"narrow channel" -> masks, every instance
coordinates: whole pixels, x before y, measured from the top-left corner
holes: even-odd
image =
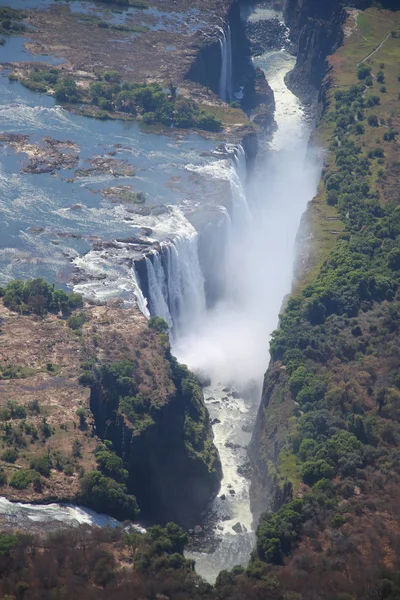
[[[285,76],[294,66],[296,59],[283,49],[266,52],[254,59],[254,64],[262,69],[275,95],[277,128],[266,152],[262,152],[250,181],[241,181],[250,215],[234,225],[227,265],[228,286],[225,296],[212,310],[207,312],[198,328],[177,340],[174,349],[179,359],[191,368],[211,377],[212,385],[205,389],[206,402],[212,420],[215,440],[223,465],[223,480],[219,497],[214,502],[212,514],[217,516],[216,530],[219,542],[213,552],[187,552],[196,562],[196,570],[209,581],[213,583],[221,570],[247,564],[255,540],[254,525],[250,507],[249,489],[250,485],[246,449],[250,440],[260,397],[263,376],[269,361],[268,350],[270,334],[277,326],[279,312],[284,298],[291,288],[295,255],[295,242],[302,214],[315,193],[320,173],[320,164],[308,147],[310,128],[301,103],[285,84]],[[260,8],[253,11],[249,18],[254,21],[280,17],[275,11]]]

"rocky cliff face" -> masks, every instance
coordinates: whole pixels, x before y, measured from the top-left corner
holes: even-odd
[[[282,464],[280,466],[280,453],[290,433],[290,427],[294,406],[289,394],[285,392],[286,374],[285,369],[280,364],[270,365],[266,375],[263,388],[262,399],[249,449],[249,455],[253,468],[250,494],[252,514],[257,522],[262,512],[269,510],[273,511],[278,509],[286,500],[290,499],[292,492],[292,486],[289,480],[283,480]]]
[[[172,357],[166,344],[163,358],[158,355],[154,364],[147,364],[144,375],[138,372],[133,361],[133,376],[139,392],[131,403],[144,401],[145,405],[133,412],[126,409],[126,402],[121,401],[123,394],[120,381],[111,381],[103,376],[98,377],[96,384],[92,387],[90,404],[95,420],[97,434],[103,439],[110,439],[117,454],[122,457],[129,474],[127,485],[129,492],[135,495],[141,510],[141,517],[150,522],[164,523],[173,521],[185,527],[192,527],[199,523],[201,513],[218,491],[222,474],[219,458],[212,441],[212,431],[201,388],[189,371]],[[146,374],[154,381],[154,395],[149,389],[150,383],[143,380]],[[152,399],[147,404],[143,393]]]
[[[343,33],[342,29],[345,19],[345,12],[341,0],[326,0],[322,2],[318,0],[287,0],[285,11],[285,19],[287,24],[291,29],[291,34],[297,49],[297,62],[295,68],[289,76],[288,83],[298,95],[307,100],[316,95],[327,72],[328,68],[326,58],[339,47],[343,39]]]
[[[218,490],[222,472],[201,390],[191,373],[171,356],[167,336],[152,328],[136,308],[122,309],[117,302],[99,306],[86,306],[74,316],[81,328],[77,329],[74,322],[55,314],[48,314],[40,318],[34,315],[21,315],[6,308],[0,298],[1,345],[0,350],[0,410],[3,426],[0,431],[0,440],[3,450],[0,460],[0,494],[12,500],[33,502],[72,501],[80,494],[80,479],[78,474],[96,469],[95,449],[101,440],[111,440],[115,451],[122,457],[129,474],[128,489],[136,495],[144,519],[162,522],[172,520],[187,526],[198,524],[202,512]],[[16,472],[31,474],[32,462],[41,457],[46,459],[51,467],[39,480],[27,479],[26,485],[15,485],[12,480]],[[140,406],[136,413],[126,410],[135,402]],[[125,411],[120,407],[121,397],[132,396],[124,405]],[[130,369],[134,389],[125,375]],[[14,453],[10,460],[4,449]],[[112,377],[118,368],[120,377]]]
[[[287,377],[285,367],[278,363],[271,363],[266,374],[261,402],[249,450],[253,471],[251,490],[251,500],[252,510],[256,520],[264,510],[277,510],[291,496],[293,488],[298,487],[298,476],[289,456],[285,455],[285,444],[290,436],[295,406],[287,388]],[[324,107],[324,90],[329,84],[327,57],[341,44],[343,37],[342,27],[344,23],[345,13],[339,0],[287,0],[285,11],[285,19],[291,30],[292,38],[297,47],[297,60],[296,67],[289,76],[288,83],[304,101],[311,101],[318,96],[323,110]]]
[[[232,76],[233,92],[239,92],[242,88],[243,94],[243,99],[241,103],[243,110],[252,116],[254,122],[262,128],[268,131],[274,126],[274,114],[275,108],[274,95],[262,72],[258,69],[254,69],[251,63],[251,47],[246,34],[245,25],[241,18],[239,3],[233,3],[227,16],[226,23],[230,29],[232,41]],[[221,51],[219,39],[222,33],[216,28],[215,33],[210,36],[199,51],[187,74],[187,79],[197,82],[218,94],[221,69]]]

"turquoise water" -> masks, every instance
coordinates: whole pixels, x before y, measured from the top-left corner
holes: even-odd
[[[28,161],[26,155],[17,153],[5,144],[0,144],[0,214],[2,234],[0,238],[0,282],[13,277],[41,276],[62,282],[69,277],[71,257],[87,252],[91,247],[90,236],[97,236],[103,240],[128,237],[137,234],[142,222],[133,215],[128,216],[121,206],[102,199],[98,191],[111,186],[133,186],[135,191],[142,191],[146,194],[148,207],[184,204],[189,196],[194,201],[190,172],[184,168],[189,163],[204,165],[206,160],[200,153],[214,149],[214,143],[194,134],[184,136],[150,134],[142,130],[137,122],[113,121],[101,121],[73,114],[56,105],[50,96],[29,91],[17,82],[10,83],[4,72],[0,78],[0,132],[28,134],[31,142],[40,143],[44,135],[60,140],[71,140],[79,146],[79,168],[89,168],[88,159],[115,153],[111,158],[124,161],[136,169],[135,177],[115,177],[110,173],[75,179],[73,183],[67,180],[74,176],[74,170],[60,170],[55,175],[20,173]],[[32,233],[31,227],[45,228],[41,233]]]

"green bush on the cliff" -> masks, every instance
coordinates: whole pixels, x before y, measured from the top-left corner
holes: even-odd
[[[33,457],[30,462],[30,466],[31,470],[37,471],[37,472],[46,477],[50,477],[50,472],[52,465],[49,455],[43,455],[38,457]]]
[[[150,328],[155,330],[160,333],[168,333],[169,329],[167,322],[163,319],[159,317],[151,317],[148,322],[148,324]]]
[[[20,280],[13,280],[8,283],[4,290],[3,301],[5,306],[11,310],[22,313],[34,313],[39,315],[43,315],[48,311],[53,312],[57,312],[61,311],[65,314],[76,308],[83,306],[82,296],[73,292],[68,294],[62,290],[56,290],[54,284],[49,284],[41,278],[24,281]]]
[[[320,459],[318,460],[312,460],[305,462],[302,468],[302,479],[306,484],[311,486],[317,482],[322,479],[329,479],[333,478],[335,474],[335,470],[333,466],[324,460]]]
[[[8,448],[2,453],[1,457],[5,462],[14,463],[15,463],[19,456],[19,452],[14,448]]]
[[[122,459],[115,454],[115,452],[108,450],[104,449],[100,449],[95,452],[97,465],[98,469],[106,476],[116,480],[120,483],[124,483],[128,478],[128,471],[123,467],[123,463]]]
[[[16,535],[12,535],[4,533],[0,533],[0,556],[5,556],[9,555],[12,549],[17,546],[18,542],[18,538]]]
[[[277,513],[267,513],[261,517],[257,530],[257,542],[256,547],[258,556],[260,559],[273,564],[281,564],[283,561],[283,556],[288,554],[291,550],[293,543],[297,540],[300,529],[304,519],[302,512],[303,505],[302,501],[297,500],[284,505]]]
[[[79,501],[91,508],[99,512],[103,512],[121,520],[132,520],[136,519],[139,513],[139,509],[135,497],[127,493],[125,485],[119,483],[96,470],[85,474],[81,480],[80,484],[81,488],[79,496]]]
[[[79,312],[74,314],[69,317],[67,322],[69,327],[74,331],[79,331],[87,320],[88,320],[88,318],[85,312]]]
[[[9,483],[11,487],[19,490],[26,489],[33,480],[33,474],[31,470],[26,469],[22,469],[13,473]]]
[[[194,572],[194,561],[190,560],[184,558],[183,553],[188,540],[188,536],[183,529],[174,523],[169,523],[164,527],[157,525],[149,527],[146,533],[140,537],[140,545],[136,533],[125,535],[124,540],[125,544],[132,546],[135,550],[135,570],[145,573],[158,573],[164,570],[181,569],[185,572]]]

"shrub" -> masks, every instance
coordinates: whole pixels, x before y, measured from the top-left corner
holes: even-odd
[[[370,66],[365,63],[363,63],[358,67],[357,72],[357,76],[360,81],[365,80],[371,73],[371,66]]]
[[[310,486],[322,479],[332,479],[335,474],[335,470],[333,466],[324,460],[320,459],[320,460],[313,461],[311,460],[304,463],[302,471],[302,478],[305,483]]]
[[[18,544],[18,538],[16,535],[12,535],[3,533],[1,534],[0,535],[0,556],[8,556],[13,548]]]
[[[336,191],[334,190],[329,190],[327,194],[327,201],[328,205],[334,206],[338,204],[338,195]],[[361,128],[363,129],[362,125]]]
[[[40,414],[41,410],[41,408],[38,400],[34,399],[28,403],[28,409],[30,413],[35,414]]]
[[[0,469],[0,486],[8,484],[7,483],[7,475],[4,469]]]
[[[78,416],[79,420],[79,427],[81,430],[85,430],[87,428],[86,413],[85,409],[83,407],[79,407],[76,411],[76,415]]]
[[[395,130],[390,129],[388,132],[385,132],[383,137],[384,141],[388,141],[389,142],[394,140],[398,134],[399,133]]]
[[[128,473],[123,467],[123,462],[121,458],[117,456],[114,452],[107,450],[101,450],[96,453],[96,459],[98,468],[105,476],[110,477],[121,483],[125,482],[128,477]]]
[[[345,517],[339,514],[337,514],[332,518],[330,523],[333,528],[337,529],[343,526],[346,522],[346,521]]]
[[[10,415],[12,419],[25,419],[27,415],[27,409],[23,406],[13,401],[8,401],[7,405],[9,410],[10,410]]]
[[[97,511],[106,513],[118,519],[124,520],[129,519],[133,520],[137,518],[139,511],[135,497],[127,493],[125,486],[104,475],[99,471],[91,471],[83,476],[81,480],[81,486],[80,501]]]
[[[150,328],[155,330],[160,333],[168,333],[169,329],[169,327],[167,323],[164,319],[157,317],[151,317],[148,322],[148,324]]]
[[[374,96],[369,96],[366,100],[367,106],[370,107],[376,106],[380,104],[380,100],[379,96],[373,95]]]
[[[87,320],[87,316],[84,312],[80,312],[72,315],[68,318],[68,325],[72,330],[76,331],[82,328],[82,327]]]
[[[12,476],[9,483],[11,487],[19,490],[26,489],[31,482],[33,478],[32,471],[26,469],[22,469],[15,472]]]
[[[393,270],[399,270],[400,268],[400,249],[395,248],[397,249],[394,249],[390,252],[389,253],[387,257],[387,263],[389,268]]]
[[[6,449],[3,453],[1,457],[5,462],[14,463],[15,463],[19,456],[19,454],[17,450],[13,448],[9,448],[11,449]]]
[[[368,123],[370,126],[377,127],[379,126],[378,119],[376,115],[370,115],[368,118]]]
[[[55,87],[55,93],[54,95],[56,100],[61,103],[77,103],[82,100],[82,96],[74,80],[67,78],[58,83]]]
[[[39,457],[35,457],[31,459],[30,466],[31,470],[37,471],[37,472],[46,477],[50,477],[51,463],[50,459],[48,455],[44,455]]]

